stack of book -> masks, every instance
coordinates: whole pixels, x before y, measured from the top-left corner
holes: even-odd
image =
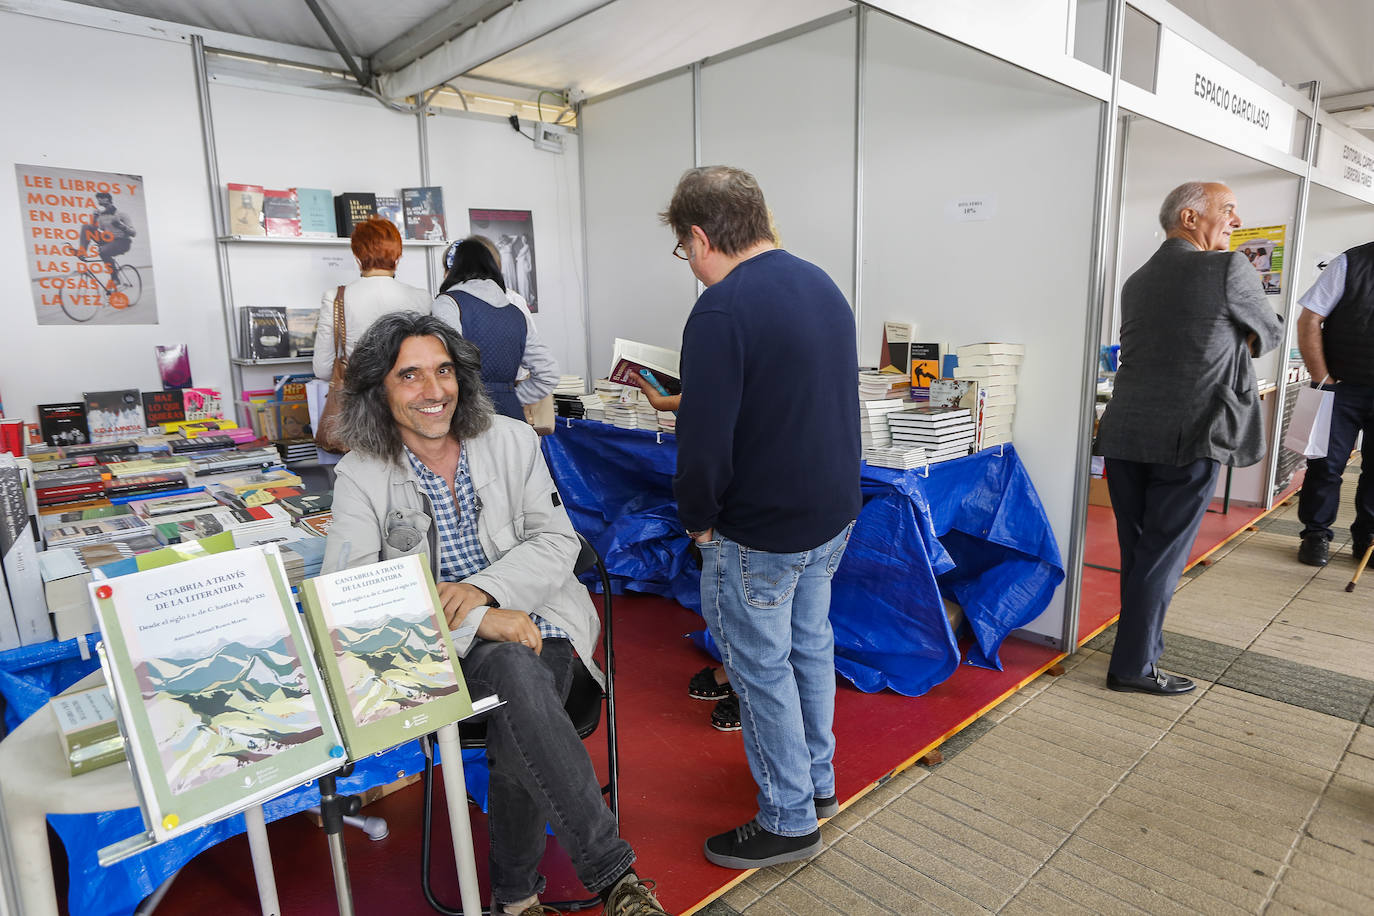
[[[985,342],[958,347],[955,352],[959,362],[952,372],[954,379],[977,380],[981,390],[981,421],[979,446],[983,448],[1011,442],[1019,371],[1024,358],[1025,349],[1023,345],[1003,342]]]
[[[270,529],[291,528],[292,516],[283,509],[274,505],[266,505],[249,508],[237,508],[223,507],[195,516],[194,527],[197,538],[204,538],[227,531],[233,532],[236,546],[241,546],[239,537],[251,537]]]
[[[332,507],[332,493],[303,493],[297,495],[289,496],[279,500],[280,506],[298,520],[312,517],[330,512]]]
[[[916,446],[924,449],[926,460],[933,463],[969,454],[974,448],[976,422],[967,409],[959,408],[943,408],[924,405],[890,413],[888,417],[894,446]]]
[[[890,446],[892,441],[888,418],[889,414],[906,406],[907,402],[899,398],[860,401],[860,424],[861,446],[866,449]]]
[[[584,377],[575,375],[561,375],[558,383],[552,393],[554,401],[556,415],[581,419],[585,417],[584,399],[587,389]]]
[[[870,465],[902,470],[907,470],[923,466],[928,463],[924,449],[918,446],[891,445],[883,447],[866,448],[863,453],[865,462]]]
[[[156,537],[147,519],[131,514],[88,520],[54,527],[46,530],[46,544],[49,550],[58,547],[73,547],[90,544],[129,540],[145,536]]]
[[[587,392],[585,377],[576,375],[560,375],[559,380],[552,393],[556,397],[560,395],[579,397]]]
[[[71,467],[56,470],[38,471],[34,478],[36,496],[38,505],[44,507],[75,504],[105,499],[105,486],[101,468],[93,466]]]
[[[858,372],[858,396],[861,401],[876,400],[907,399],[910,389],[910,378],[905,375],[866,369]]]

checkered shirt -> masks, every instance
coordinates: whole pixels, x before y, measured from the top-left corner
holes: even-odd
[[[478,536],[477,519],[481,506],[471,482],[466,449],[462,450],[452,491],[442,477],[423,464],[409,449],[404,450],[407,458],[429,500],[437,529],[439,549],[439,581],[458,582],[486,568],[489,563]],[[567,633],[532,611],[528,614],[538,628],[542,638],[568,638]]]

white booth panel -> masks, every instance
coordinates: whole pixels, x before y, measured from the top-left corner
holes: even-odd
[[[1081,389],[1085,358],[1082,329],[1086,323],[1100,102],[880,14],[868,22],[862,170],[864,175],[861,356],[870,361],[877,355],[883,320],[915,321],[918,339],[958,345],[986,340],[1024,343],[1027,353],[1018,388],[1014,441],[1043,503],[1062,553],[1070,541]],[[1061,635],[1065,610],[1062,587],[1047,610],[1026,629],[1057,642]],[[971,198],[983,201],[973,220],[953,206]]]
[[[1299,293],[1305,292],[1316,280],[1318,272],[1317,264],[1351,248],[1374,240],[1374,205],[1315,184],[1310,189],[1308,213],[1305,229],[1304,247],[1300,265]]]
[[[701,73],[701,157],[704,165],[723,164],[746,169],[759,180],[785,249],[825,269],[853,306],[855,132],[856,16],[846,20],[704,66]]]
[[[427,119],[430,183],[443,187],[449,237],[458,239],[470,233],[470,208],[529,210],[533,221],[538,310],[535,319],[541,338],[551,347],[561,373],[586,375],[582,300],[583,296],[582,221],[579,182],[580,141],[576,133],[566,135],[562,154],[535,149],[531,140],[517,133],[504,121],[460,115],[440,115]],[[435,290],[443,272],[439,250],[436,254]]]
[[[148,391],[161,389],[154,346],[187,343],[196,384],[227,387],[229,380],[220,310],[211,218],[191,48],[185,43],[133,36],[0,11],[0,54],[9,72],[42,80],[0,93],[0,121],[8,125],[0,141],[6,166],[0,169],[0,295],[6,303],[6,332],[0,340],[0,386],[8,418],[36,419],[38,403],[80,399],[83,391],[135,387]],[[158,325],[37,326],[13,167],[15,163],[142,175],[148,224],[149,264],[132,261],[155,285]],[[137,66],[120,69],[118,92],[109,97],[89,67],[92,60],[137,60]]]
[[[623,337],[674,349],[680,348],[682,330],[696,296],[696,284],[688,264],[672,256],[675,237],[658,219],[658,213],[667,206],[681,172],[693,166],[693,89],[689,71],[584,104],[579,122],[583,140],[591,362],[589,380],[605,376],[609,370],[614,337]]]
[[[221,182],[254,184],[270,188],[303,187],[329,189],[332,193],[363,192],[399,196],[401,188],[420,185],[419,143],[415,117],[388,109],[373,100],[318,91],[281,89],[243,83],[228,77],[212,78],[210,94]],[[348,247],[261,243],[230,243],[226,248],[235,308],[259,306],[319,307],[324,292],[358,277],[358,266]],[[397,279],[423,289],[429,288],[424,250],[407,246],[397,266]],[[285,371],[310,372],[309,365],[244,368],[244,388],[270,388],[273,374]]]

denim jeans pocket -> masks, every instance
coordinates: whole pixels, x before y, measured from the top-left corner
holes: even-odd
[[[846,527],[842,533],[832,540],[832,548],[828,557],[826,567],[827,575],[833,576],[844,554],[856,522],[851,521]]]
[[[787,602],[791,597],[806,565],[808,552],[792,553],[775,553],[747,548],[741,545],[739,549],[742,582],[745,599],[750,605],[757,608],[775,608]]]

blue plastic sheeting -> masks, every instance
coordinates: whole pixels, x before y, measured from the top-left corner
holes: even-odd
[[[47,642],[0,653],[0,695],[4,701],[4,722],[6,734],[45,705],[50,698],[71,686],[98,668],[99,663],[94,650],[99,638],[92,634],[80,638],[87,641],[88,657],[82,660],[78,639]]]
[[[98,865],[98,849],[145,831],[142,813],[136,807],[94,814],[49,815],[49,821],[61,839],[68,855],[70,880],[69,911],[76,916],[128,916],[141,900],[200,852],[246,830],[242,813],[183,835],[105,868]],[[423,755],[416,740],[356,763],[353,775],[336,780],[339,793],[354,794],[423,770]],[[264,804],[264,815],[269,822],[319,804],[319,788],[313,781]],[[477,775],[468,777],[468,792],[481,796],[485,808],[486,772],[482,749],[462,752],[466,773]],[[329,860],[322,835],[318,868],[329,869]],[[253,877],[246,873],[235,878],[251,889]]]
[[[836,670],[864,692],[886,689],[917,696],[950,677],[959,662],[959,651],[943,607],[942,592],[962,604],[976,643],[969,652],[970,663],[999,668],[996,651],[1008,632],[1029,622],[1044,610],[1064,573],[1058,550],[1038,497],[1014,450],[1009,447],[935,465],[927,478],[916,472],[863,467],[864,506],[833,584],[831,620],[836,636]],[[545,456],[576,528],[600,550],[615,587],[666,596],[699,613],[699,572],[687,555],[688,540],[679,523],[670,485],[676,458],[675,436],[560,418],[554,435],[543,438]],[[697,641],[715,655],[707,635]]]

